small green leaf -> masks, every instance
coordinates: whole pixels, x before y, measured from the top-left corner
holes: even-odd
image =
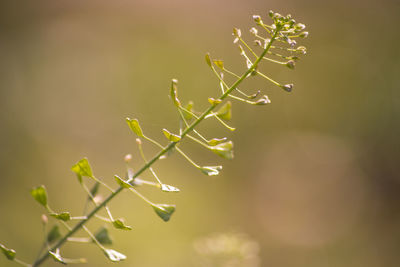
[[[185,110],[183,110],[183,114],[185,119],[188,120],[192,119],[193,115],[191,112],[192,112],[192,110],[194,103],[191,101],[190,100],[186,106],[185,105]],[[188,111],[190,112],[187,112]]]
[[[164,184],[161,184],[161,190],[165,192],[178,192],[181,190],[173,186]]]
[[[113,262],[117,262],[125,260],[127,257],[123,254],[111,249],[104,249],[104,252],[108,259],[112,261]]]
[[[213,176],[218,175],[220,170],[222,170],[222,166],[202,166],[204,167],[200,167],[200,171],[201,171],[205,174],[209,176]]]
[[[220,139],[214,138],[212,139],[207,142],[209,144],[207,145],[214,146],[226,141],[228,139],[225,137]]]
[[[128,226],[125,225],[122,219],[116,219],[118,220],[114,220],[112,223],[115,228],[123,230],[132,230],[132,227]]]
[[[39,202],[39,203],[45,207],[47,206],[47,193],[45,188],[43,185],[32,189],[31,192],[31,194],[35,200]]]
[[[16,255],[16,251],[12,249],[10,249],[6,247],[2,244],[0,244],[0,248],[8,260],[14,260]]]
[[[181,137],[177,135],[171,133],[166,129],[164,129],[162,130],[167,139],[172,142],[179,142],[181,139]]]
[[[230,101],[227,101],[217,112],[217,116],[222,119],[225,120],[231,120],[232,115],[231,108],[232,105]]]
[[[114,177],[116,181],[120,186],[124,188],[129,188],[133,186],[121,178],[117,175],[114,175]]]
[[[224,158],[229,160],[233,159],[233,145],[232,141],[228,141],[228,142],[221,143],[217,145],[210,147],[211,150],[216,154]]]
[[[107,228],[103,227],[101,227],[95,234],[95,238],[103,245],[110,245],[112,244],[112,240],[109,235],[108,232]]]
[[[59,249],[57,249],[56,252],[48,251],[50,255],[51,255],[54,260],[65,265],[67,264],[61,255],[60,256]]]
[[[207,65],[211,67],[212,66],[210,56],[208,52],[205,56],[205,58]]]
[[[214,64],[220,68],[222,70],[224,70],[224,61],[222,60],[213,60]]]
[[[181,104],[178,98],[177,87],[177,83],[179,82],[175,79],[173,79],[171,85],[170,92],[170,96],[173,101],[175,105],[175,106],[180,107],[181,105]]]
[[[72,166],[71,170],[77,174],[78,176],[78,178],[83,176],[90,177],[92,178],[93,176],[92,170],[87,158],[83,158],[74,165]]]
[[[208,101],[211,105],[215,106],[221,103],[223,101],[219,99],[209,98],[208,97]]]
[[[126,121],[131,130],[138,136],[140,137],[144,137],[142,130],[137,119],[134,119],[126,118]]]
[[[165,222],[169,221],[169,220],[171,216],[174,212],[176,207],[175,205],[161,204],[156,204],[152,206],[155,211],[159,217],[163,219]]]
[[[52,213],[49,215],[59,220],[65,221],[69,221],[71,218],[70,213],[68,212],[64,212],[60,213]]]

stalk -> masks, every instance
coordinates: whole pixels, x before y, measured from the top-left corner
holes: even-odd
[[[134,174],[133,179],[137,177],[152,166],[158,159],[172,149],[188,134],[212,112],[220,103],[218,104],[212,105],[207,109],[189,126],[182,132],[181,136],[181,140],[177,142],[171,142],[163,149],[157,154],[140,169]],[[88,214],[85,219],[83,219],[78,223],[54,245],[48,251],[54,251],[62,246],[68,239],[70,237],[80,229],[93,217],[115,197],[121,192],[123,191],[124,187],[120,186],[119,188],[114,191]],[[236,82],[219,97],[220,100],[224,100],[235,89],[254,71],[256,70],[258,64],[268,52],[276,38],[281,29],[280,27],[277,27],[270,41],[265,48],[259,57],[255,61],[251,66]],[[50,255],[47,250],[47,252],[37,259],[32,265],[32,267],[36,267],[41,265]]]

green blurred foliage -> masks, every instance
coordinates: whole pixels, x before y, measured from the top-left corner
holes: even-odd
[[[237,130],[231,134],[217,124],[207,122],[199,128],[210,137],[227,137],[235,143],[235,158],[229,162],[189,142],[181,147],[197,161],[209,165],[225,165],[219,177],[205,177],[177,155],[155,166],[162,181],[182,189],[178,194],[163,193],[151,188],[141,190],[156,203],[175,203],[178,209],[166,224],[141,200],[130,194],[123,194],[110,205],[116,217],[124,217],[134,230],[126,232],[109,228],[116,249],[129,257],[119,266],[193,266],[193,241],[216,231],[238,230],[246,233],[259,243],[261,266],[344,266],[398,266],[400,180],[398,161],[400,157],[399,133],[400,97],[398,31],[400,4],[396,1],[257,1],[85,1],[7,1],[0,2],[0,169],[0,242],[17,251],[17,256],[27,260],[33,259],[40,248],[42,238],[40,217],[44,209],[32,199],[29,191],[36,186],[46,184],[49,203],[54,209],[79,214],[86,197],[69,168],[80,159],[87,156],[97,177],[113,185],[115,174],[123,176],[125,154],[132,153],[136,168],[142,164],[136,148],[135,139],[124,121],[127,116],[140,119],[142,130],[161,141],[165,141],[161,129],[167,128],[176,133],[177,116],[168,96],[171,78],[179,79],[179,95],[183,105],[193,99],[194,109],[202,110],[208,105],[207,98],[218,96],[218,83],[203,60],[206,51],[238,73],[245,68],[232,42],[231,27],[239,27],[249,41],[247,31],[252,25],[251,14],[266,15],[269,9],[292,14],[296,20],[306,24],[311,36],[304,41],[309,53],[297,65],[295,70],[265,63],[263,69],[277,80],[296,84],[290,94],[259,79],[248,83],[248,89],[261,89],[273,102],[266,106],[249,106],[233,102],[231,123]],[[91,245],[69,244],[61,251],[68,258],[88,257],[89,266],[105,266],[109,263],[97,248]],[[149,158],[157,150],[150,145],[143,144]],[[0,257],[0,266],[11,266],[4,257]],[[93,221],[90,226],[94,231],[103,224]],[[44,266],[53,266],[55,262],[49,261]]]

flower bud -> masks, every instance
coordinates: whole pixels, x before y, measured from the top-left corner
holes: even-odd
[[[236,44],[239,40],[241,36],[241,30],[236,28],[233,28],[233,32],[232,35],[236,37],[235,38],[233,42],[234,43]]]
[[[258,15],[253,15],[253,20],[257,23],[261,23],[262,21],[260,16]]]
[[[275,13],[273,17],[274,19],[278,19],[282,18],[282,15],[278,13]]]
[[[274,14],[274,13],[271,9],[268,14],[269,16],[269,17],[273,18]]]
[[[131,154],[127,154],[126,156],[125,154],[124,160],[127,164],[128,163],[132,160],[132,155]],[[137,138],[136,140],[138,143],[138,140],[141,142],[139,138]]]
[[[304,38],[308,37],[308,32],[303,32],[299,34],[299,37]]]
[[[262,44],[260,40],[254,40],[254,44],[257,46],[263,47],[262,46]]]
[[[299,23],[295,25],[295,29],[300,30],[306,29],[305,28],[306,26],[304,24],[300,23]]]
[[[269,100],[268,96],[265,95],[259,99],[254,103],[257,105],[265,105],[271,103],[270,98]]]
[[[255,27],[253,27],[250,29],[250,33],[253,35],[257,35],[258,31]]]
[[[238,38],[242,37],[241,36],[241,30],[237,28],[233,28],[233,35]]]
[[[97,205],[101,203],[103,201],[103,197],[100,195],[96,195],[93,199],[93,200]]]
[[[48,221],[48,217],[44,214],[42,214],[41,219],[41,220],[43,224],[43,225],[47,225]]]
[[[294,84],[285,84],[287,85],[282,85],[281,88],[283,88],[285,91],[290,92],[292,91],[293,85]]]
[[[292,48],[296,46],[297,42],[295,40],[291,40],[289,39],[288,43]]]
[[[304,55],[306,54],[306,47],[302,46],[300,46],[295,50],[298,52],[299,52]]]
[[[263,48],[265,49],[271,41],[271,39],[265,39],[264,46]]]
[[[294,69],[295,65],[295,62],[293,60],[289,60],[286,64],[286,66],[290,69]]]

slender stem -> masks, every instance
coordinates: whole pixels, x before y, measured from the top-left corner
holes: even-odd
[[[266,57],[262,58],[271,62],[283,65],[287,64],[285,63],[287,62],[283,62],[268,58],[269,57]]]
[[[230,95],[228,96],[239,101],[254,105],[255,103],[255,102],[244,99],[233,95]]]
[[[100,215],[96,214],[95,217],[105,222],[110,223],[112,222],[110,219]]]
[[[159,188],[160,188],[162,184],[161,182],[159,183],[155,183],[150,181],[144,180],[137,178],[135,179],[135,183],[137,182],[140,186],[141,184],[153,186]]]
[[[146,165],[147,161],[147,160],[144,153],[141,142],[139,142],[138,145],[139,151],[142,158]],[[151,167],[149,167],[149,169],[152,174],[160,185],[162,184],[162,183],[156,174],[153,168]]]
[[[233,131],[236,129],[232,127],[231,127],[227,124],[220,118],[219,118],[217,114],[212,112],[212,113],[209,114],[209,116],[211,116],[215,118],[224,126],[230,130]]]
[[[182,110],[190,114],[197,119],[199,117],[197,115],[192,112],[181,106],[180,107],[179,105],[178,110]]]
[[[24,262],[24,261],[17,259],[19,258],[14,258],[14,261],[19,264],[27,267],[31,267],[32,265],[29,264]]]
[[[74,220],[81,220],[86,218],[86,216],[74,216],[76,217],[72,217],[69,219]]]
[[[262,77],[266,79],[276,85],[280,87],[281,87],[281,84],[280,84],[274,80],[270,78],[262,73],[257,71],[257,75],[258,74]]]
[[[185,118],[181,110],[179,109],[178,109],[180,116],[183,122],[185,123],[186,127],[189,127],[189,124]],[[209,141],[204,137],[199,133],[199,132],[194,129],[193,128],[193,132],[197,134],[200,138],[206,142]],[[180,134],[182,134],[181,132]]]
[[[90,237],[95,243],[98,247],[104,251],[105,249],[105,248],[97,239],[90,231],[91,230],[87,229],[87,227],[83,225],[82,227],[87,233]]]
[[[239,39],[244,46],[252,53],[255,58],[259,57],[257,55],[248,45],[242,38],[239,38]]]
[[[95,180],[95,181],[99,183],[109,190],[111,192],[115,191],[114,190],[106,184],[99,179],[93,176],[91,178]]]
[[[201,166],[197,164],[188,156],[180,149],[177,146],[176,149],[189,163],[190,163],[195,167],[199,169],[200,167],[201,169]]]
[[[240,78],[240,76],[229,70],[224,67],[224,69],[223,69],[226,73],[230,74],[235,77],[238,78]]]
[[[196,138],[190,135],[187,135],[187,137],[191,139],[201,145],[208,149],[210,148],[209,146]]]
[[[82,237],[72,237],[68,238],[69,243],[70,242],[85,243],[90,243],[91,241],[91,239],[90,238]]]
[[[134,193],[150,205],[152,206],[155,204],[153,203],[148,199],[138,192],[138,191],[131,187],[132,188],[129,188],[130,191]]]
[[[114,191],[105,199],[95,207],[94,207],[92,211],[88,213],[87,218],[82,220],[75,225],[71,230],[54,245],[52,246],[51,251],[55,251],[56,249],[61,247],[68,239],[80,229],[95,215],[108,203],[121,192],[123,191],[124,187],[121,186]],[[221,100],[223,100],[228,97],[230,93],[250,75],[256,68],[258,64],[266,54],[271,47],[273,42],[277,36],[281,28],[277,28],[274,33],[270,41],[264,50],[261,54],[255,61],[235,83],[218,98]],[[150,167],[162,156],[175,147],[178,142],[170,142],[169,144],[156,154],[153,158],[134,174],[133,178],[137,177]],[[205,117],[213,111],[217,105],[210,105],[190,126],[185,129],[181,135],[181,140],[188,134],[201,122],[205,119]],[[49,256],[50,254],[47,252],[38,259],[33,263],[32,267],[36,267],[41,265]]]
[[[264,28],[271,36],[271,32],[269,28],[268,30],[268,25],[266,25],[263,23],[260,24],[262,28]]]
[[[97,204],[94,198],[94,197],[88,188],[85,183],[83,183],[81,184],[84,190],[88,195],[88,197],[85,203],[84,210],[83,209],[83,214],[86,214],[87,209],[89,202],[90,199],[94,205],[97,206]]]
[[[107,213],[111,221],[114,221],[114,219],[109,208],[106,206],[104,206]]]
[[[166,148],[161,145],[161,144],[154,140],[146,136],[143,136],[143,138],[157,146],[162,149],[164,149]]]

